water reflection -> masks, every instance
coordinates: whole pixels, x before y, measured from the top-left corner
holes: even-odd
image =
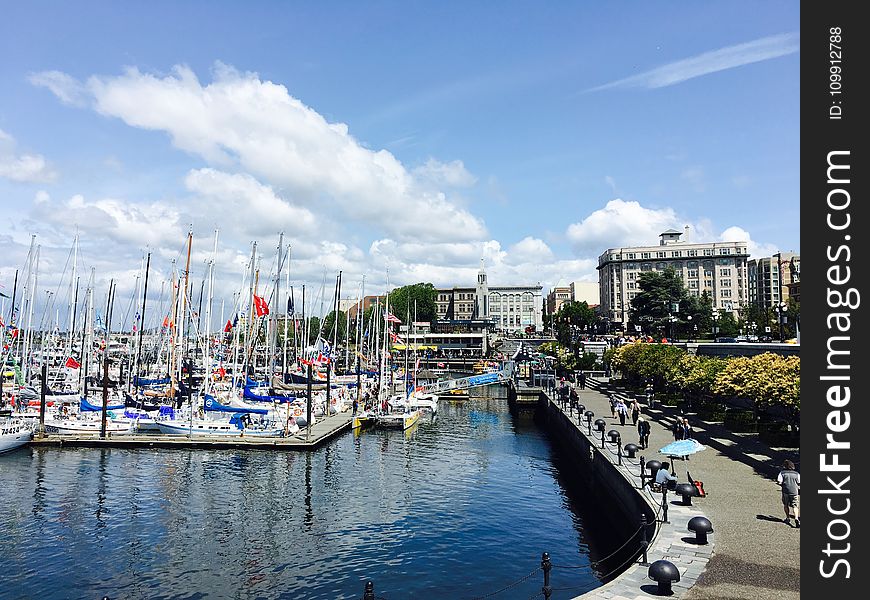
[[[588,565],[590,549],[598,551],[588,538],[582,504],[582,482],[570,480],[571,460],[557,457],[547,437],[527,415],[509,415],[505,398],[487,394],[457,403],[442,402],[436,419],[425,418],[408,431],[368,430],[358,436],[346,435],[315,451],[302,453],[249,451],[39,449],[3,462],[8,485],[0,489],[0,505],[16,507],[0,517],[0,531],[15,532],[15,518],[24,522],[31,535],[0,535],[0,552],[25,566],[7,590],[12,597],[37,597],[52,600],[68,597],[181,598],[360,598],[365,580],[375,580],[379,596],[394,598],[455,598],[482,595],[511,583],[540,565],[540,552],[547,551],[561,564]],[[599,584],[588,568],[559,572],[558,586],[579,586],[576,595]],[[526,598],[540,590],[541,581],[533,578],[499,598]],[[111,553],[112,559],[86,570],[79,567],[83,557],[98,551]],[[70,582],[62,590],[57,579]]]

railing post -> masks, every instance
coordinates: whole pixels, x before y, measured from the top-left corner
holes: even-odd
[[[648,553],[647,524],[645,512],[641,514],[641,538],[642,560],[641,564],[645,566],[648,564]]]
[[[544,583],[542,590],[545,599],[547,600],[551,597],[552,589],[550,585],[550,571],[552,568],[548,552],[543,552],[541,565],[544,575]]]
[[[616,444],[617,448],[618,460],[618,465],[621,466],[622,464],[621,438],[620,440],[619,438]]]
[[[375,600],[374,587],[372,581],[367,581],[365,585],[363,600]]]

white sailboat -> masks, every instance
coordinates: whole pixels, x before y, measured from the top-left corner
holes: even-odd
[[[9,452],[27,444],[32,438],[32,432],[25,424],[22,420],[5,417],[0,418],[0,454]]]

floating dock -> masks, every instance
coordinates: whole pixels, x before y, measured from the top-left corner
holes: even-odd
[[[98,434],[87,433],[71,435],[46,434],[42,436],[35,435],[30,444],[36,446],[80,447],[103,448],[150,448],[251,449],[274,450],[312,450],[342,433],[351,430],[352,416],[350,411],[318,420],[310,429],[306,428],[288,437],[192,435],[138,434],[107,434],[106,438],[100,438]]]

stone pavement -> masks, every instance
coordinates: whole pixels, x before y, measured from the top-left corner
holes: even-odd
[[[689,586],[674,585],[675,597],[691,600],[791,600],[800,598],[800,529],[784,524],[780,489],[774,481],[783,459],[788,458],[799,465],[799,456],[796,450],[773,449],[758,441],[754,435],[731,433],[719,423],[702,421],[694,414],[686,413],[695,431],[694,437],[708,448],[684,460],[671,461],[681,483],[687,481],[686,470],[697,480],[703,480],[707,498],[693,498],[694,510],[700,510],[712,523],[714,531],[709,540],[714,543],[712,556],[699,573],[698,567],[704,556],[692,557],[691,553],[711,546],[693,546],[682,539],[693,534],[664,526],[655,547],[678,559],[669,558],[684,574],[680,584],[695,583]],[[616,387],[606,380],[592,380],[585,390],[579,391],[580,402],[608,423],[607,430],[616,429],[622,433],[622,443],[637,442],[636,428],[628,418],[625,426],[620,426],[618,419],[612,418],[607,393],[618,393],[630,398],[634,395]],[[649,448],[640,452],[647,460],[670,460],[658,454],[657,449],[673,441],[670,426],[678,412],[676,408],[659,406],[651,410],[640,396],[642,413],[652,424]],[[654,584],[647,579],[642,586],[635,567],[632,573],[628,573],[582,598],[611,598],[618,600],[654,597]],[[670,520],[673,524],[685,517],[676,511],[690,509],[671,505]],[[630,586],[616,585],[621,581],[639,586],[634,594],[629,594]],[[649,561],[657,560],[651,551]]]

